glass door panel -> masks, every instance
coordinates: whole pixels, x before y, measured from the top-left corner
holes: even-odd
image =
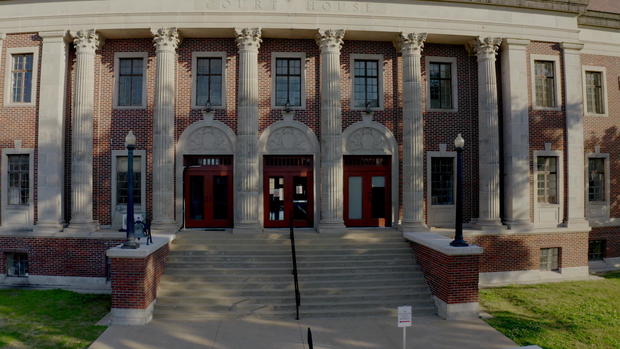
[[[213,208],[212,209],[213,219],[227,219],[229,210],[229,199],[228,176],[222,176],[217,175],[213,176],[212,184],[213,200],[212,199]]]
[[[189,176],[189,194],[190,200],[189,207],[190,219],[195,220],[204,220],[204,176]]]
[[[308,188],[308,178],[300,176],[293,176],[293,218],[296,220],[305,220],[309,219],[309,211]]]
[[[371,218],[386,218],[386,207],[385,176],[373,176],[371,180]]]
[[[363,206],[362,197],[363,190],[362,183],[362,176],[349,176],[348,179],[348,199],[349,203],[348,208],[348,219],[362,219],[362,210]]]
[[[284,192],[285,184],[284,177],[278,176],[274,176],[268,178],[269,192],[269,220],[274,221],[285,221],[285,201]]]

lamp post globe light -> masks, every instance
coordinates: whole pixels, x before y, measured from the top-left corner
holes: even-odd
[[[465,247],[469,245],[464,241],[463,236],[463,163],[462,154],[465,142],[460,132],[455,139],[454,142],[455,149],[457,153],[456,184],[457,189],[456,198],[456,206],[455,229],[455,238],[450,244],[451,246],[458,247]]]
[[[132,249],[136,249],[140,246],[136,240],[135,233],[134,220],[133,175],[133,152],[135,148],[136,138],[132,131],[130,129],[125,139],[126,146],[128,151],[127,180],[127,198],[126,221],[126,229],[127,239],[121,248]]]

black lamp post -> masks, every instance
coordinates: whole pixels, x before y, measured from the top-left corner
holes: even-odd
[[[126,222],[126,227],[127,239],[121,248],[132,249],[136,249],[140,246],[136,240],[135,233],[134,220],[133,175],[133,152],[135,148],[136,138],[132,131],[129,131],[125,139],[128,152],[127,179],[127,199]]]
[[[462,154],[465,141],[459,132],[454,142],[455,149],[457,153],[456,184],[457,189],[456,198],[456,207],[455,230],[455,238],[450,244],[451,246],[458,247],[463,247],[470,246],[463,239],[463,165]]]

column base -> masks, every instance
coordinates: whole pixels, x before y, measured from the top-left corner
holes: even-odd
[[[258,234],[263,232],[263,229],[260,224],[256,223],[242,223],[244,224],[235,225],[232,230],[233,235],[234,234]]]
[[[97,232],[99,229],[99,223],[96,221],[91,221],[89,222],[70,222],[69,226],[64,229],[64,232],[69,233],[74,233],[87,232],[85,233]]]
[[[427,225],[421,222],[403,222],[399,225],[398,230],[404,233],[405,232],[422,232],[427,231],[429,230]]]
[[[53,233],[62,232],[64,228],[64,225],[60,223],[46,222],[38,222],[33,228],[33,232],[38,233]]]
[[[567,228],[574,229],[583,229],[584,232],[587,232],[591,230],[591,228],[589,222],[584,218],[570,218],[565,222],[564,226]]]
[[[513,232],[526,232],[531,231],[535,229],[535,226],[531,221],[527,220],[509,220],[504,222],[504,223],[508,228],[510,230]]]
[[[485,231],[502,231],[507,230],[507,226],[503,225],[500,219],[496,219],[486,220],[478,219],[475,221],[471,222],[472,228],[477,229],[479,229]]]
[[[179,230],[179,226],[176,223],[172,222],[152,222],[151,225],[151,233],[163,234],[167,234],[170,235],[174,234]]]
[[[320,222],[316,230],[320,233],[334,234],[334,233],[338,234],[339,233],[341,234],[346,232],[346,227],[343,222],[338,222],[334,223],[330,222],[329,223],[325,222]]]

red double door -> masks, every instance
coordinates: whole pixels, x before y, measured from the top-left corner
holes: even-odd
[[[344,156],[344,217],[345,225],[353,227],[373,226],[382,227],[391,226],[391,156]]]
[[[191,228],[221,228],[233,226],[233,169],[232,156],[192,156],[185,158],[184,189],[185,213],[185,226]]]
[[[263,163],[264,172],[263,176],[264,210],[264,226],[272,228],[289,227],[292,219],[295,227],[313,227],[313,161],[312,156],[265,156]]]

